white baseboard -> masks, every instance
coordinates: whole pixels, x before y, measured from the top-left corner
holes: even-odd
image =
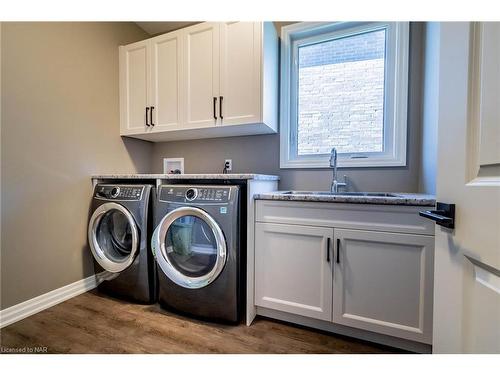
[[[99,274],[97,275],[93,275],[83,279],[23,302],[0,311],[0,329],[39,312],[69,299],[93,289],[103,280],[107,278],[107,275]]]

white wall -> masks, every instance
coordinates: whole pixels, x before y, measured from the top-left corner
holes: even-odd
[[[424,75],[422,107],[421,161],[419,177],[419,191],[435,195],[436,189],[437,142],[438,105],[439,85],[439,23],[432,22],[426,24],[424,42]]]

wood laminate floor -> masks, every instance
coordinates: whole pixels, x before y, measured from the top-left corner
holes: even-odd
[[[163,310],[157,305],[148,306],[133,304],[101,295],[96,292],[88,292],[6,327],[0,331],[0,343],[4,353],[10,348],[34,348],[47,347],[47,353],[293,353],[397,353],[402,351],[395,349],[337,335],[317,331],[258,317],[250,327],[244,325],[232,326],[205,322],[185,317]]]

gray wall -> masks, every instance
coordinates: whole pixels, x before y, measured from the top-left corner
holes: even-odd
[[[94,274],[86,237],[88,214],[91,192],[90,175],[94,173],[133,172],[150,172],[152,144],[146,142],[119,138],[118,57],[118,46],[146,38],[146,34],[133,23],[1,23],[1,58],[1,123],[2,127],[1,150],[2,211],[1,246],[1,309],[5,308]]]
[[[90,175],[94,173],[123,173],[162,172],[162,157],[185,157],[186,172],[221,172],[224,158],[232,158],[235,172],[253,172],[281,175],[280,189],[329,189],[331,173],[328,169],[279,169],[279,135],[269,135],[186,141],[154,144],[119,137],[118,62],[118,45],[148,38],[147,34],[132,23],[1,23],[0,28],[0,77],[1,169],[0,308],[3,309],[88,276],[94,272],[86,237],[91,191]],[[420,158],[421,144],[420,139],[423,24],[412,24],[411,32],[408,166],[403,168],[349,169],[340,171],[349,176],[355,190],[416,191],[419,185],[419,174],[426,164]]]
[[[439,84],[439,23],[427,23],[425,27],[424,75],[422,101],[422,135],[421,160],[419,176],[419,191],[431,194],[435,194],[436,188],[437,145],[438,104]]]
[[[238,137],[215,139],[155,143],[153,150],[153,171],[157,173],[163,172],[162,161],[163,157],[185,157],[185,173],[220,172],[225,158],[233,158],[233,172],[249,172],[275,174],[281,177],[279,189],[327,190],[331,181],[331,171],[327,169],[279,169],[279,135],[269,135]],[[408,135],[407,166],[395,168],[373,168],[341,169],[339,173],[348,175],[352,190],[381,191],[396,191],[415,192],[419,190],[421,101],[423,23],[412,23],[410,41],[410,61],[408,123]],[[280,29],[283,24],[279,24],[276,28]]]

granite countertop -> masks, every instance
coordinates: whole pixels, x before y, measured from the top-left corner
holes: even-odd
[[[420,206],[435,206],[435,196],[426,194],[408,193],[389,193],[395,196],[354,196],[344,195],[304,194],[304,192],[292,192],[292,194],[283,194],[287,191],[275,191],[275,192],[255,194],[254,199],[267,200],[294,201],[315,202],[349,203],[362,204],[372,204],[395,205]]]
[[[214,179],[223,180],[227,179],[234,180],[257,180],[278,181],[280,177],[272,175],[255,174],[247,173],[240,173],[224,174],[219,174],[111,174],[91,175],[92,179],[170,179],[174,180],[191,179]]]

